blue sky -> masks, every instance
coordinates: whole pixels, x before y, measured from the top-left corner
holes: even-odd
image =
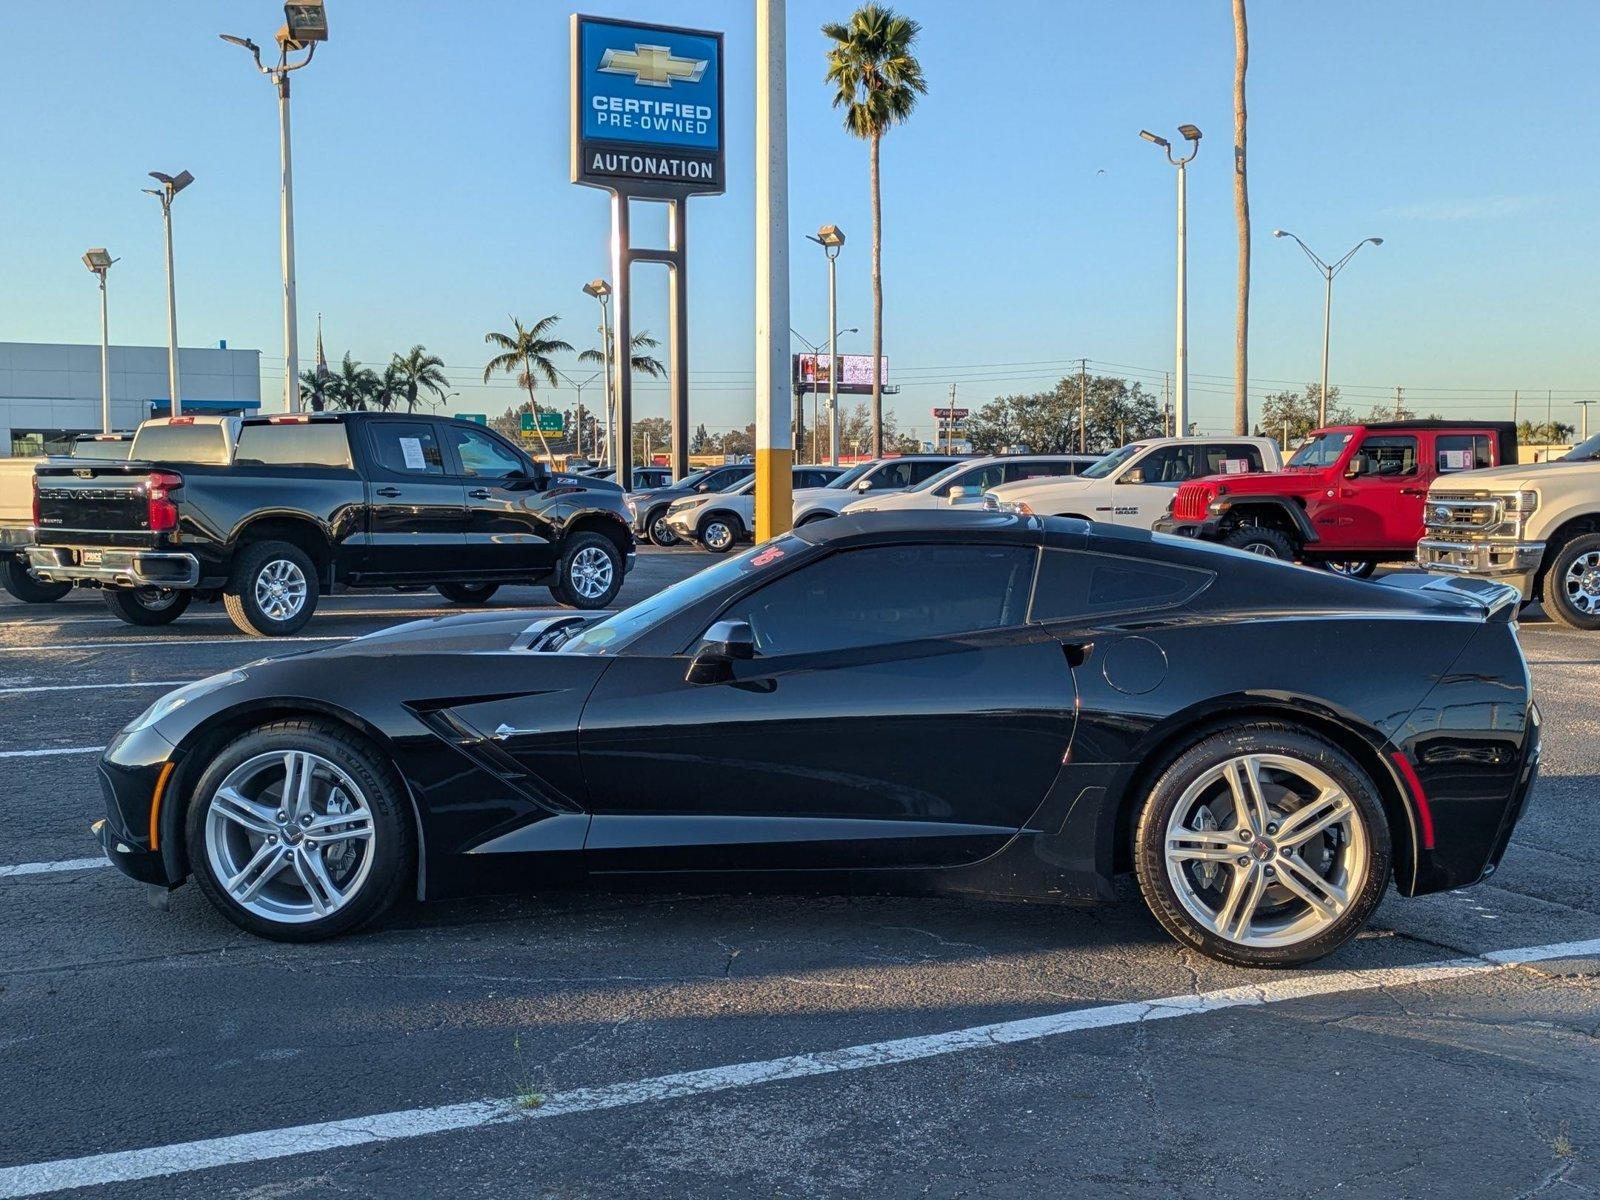
[[[1328,259],[1376,234],[1335,286],[1333,380],[1364,408],[1402,385],[1415,408],[1485,416],[1507,413],[1513,388],[1539,413],[1551,388],[1558,417],[1600,390],[1593,259],[1600,177],[1593,148],[1600,89],[1592,64],[1600,7],[1588,2],[1254,2],[1250,90],[1252,210],[1256,224],[1251,394],[1317,377],[1321,281],[1291,243],[1270,238],[1275,225],[1296,231]],[[1231,411],[1234,251],[1230,170],[1232,28],[1227,0],[1130,3],[910,0],[931,93],[884,145],[886,342],[902,425],[926,430],[953,381],[961,404],[1048,386],[1082,356],[1158,389],[1172,359],[1173,171],[1136,133],[1193,121],[1208,134],[1190,174],[1192,412],[1203,428],[1223,428]],[[555,312],[576,346],[593,345],[597,309],[578,287],[606,269],[607,197],[567,183],[567,6],[547,0],[328,0],[332,40],[293,81],[301,333],[306,356],[320,309],[331,359],[348,349],[369,364],[420,340],[450,363],[464,411],[498,411],[516,399],[504,384],[480,386],[484,331]],[[122,258],[112,273],[113,340],[159,345],[165,338],[159,206],[139,191],[149,169],[194,171],[198,182],[177,201],[180,326],[184,344],[261,348],[270,405],[279,363],[275,101],[270,86],[217,31],[269,39],[282,14],[270,0],[63,0],[10,7],[0,339],[95,341],[98,299],[78,255],[102,243]],[[751,420],[753,255],[752,6],[742,0],[593,0],[585,11],[727,32],[729,192],[690,203],[691,415],[716,429]],[[867,350],[869,217],[865,146],[844,134],[823,85],[821,22],[847,16],[848,3],[791,0],[788,12],[794,323],[809,338],[826,332],[823,256],[802,235],[832,221],[850,238],[840,263],[841,325],[863,328],[841,348]],[[636,274],[637,325],[665,333],[665,275]],[[660,387],[639,390],[639,415],[666,412]],[[665,227],[638,215],[641,235]]]

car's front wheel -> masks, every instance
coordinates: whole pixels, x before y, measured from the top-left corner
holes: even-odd
[[[498,590],[500,585],[492,583],[447,583],[435,585],[435,590],[445,599],[455,604],[467,606],[484,605]]]
[[[1307,962],[1335,951],[1363,927],[1383,895],[1390,871],[1392,843],[1375,785],[1359,765],[1335,745],[1306,730],[1266,723],[1254,723],[1212,735],[1181,752],[1157,777],[1140,814],[1135,835],[1135,865],[1141,891],[1156,920],[1181,943],[1218,960],[1244,966],[1285,966]]]
[[[15,557],[8,555],[0,563],[0,586],[13,597],[25,603],[36,604],[53,602],[62,598],[72,591],[72,584],[43,581],[33,576],[25,563]]]
[[[125,622],[137,626],[159,626],[173,622],[186,610],[192,600],[192,593],[186,590],[168,589],[156,587],[140,587],[129,589],[102,589],[102,597],[109,611]]]
[[[229,742],[207,765],[194,790],[184,824],[189,858],[202,893],[232,922],[250,932],[280,941],[314,941],[346,932],[382,913],[397,899],[415,855],[414,835],[400,784],[393,771],[369,744],[332,723],[295,719],[263,725]]]
[[[1333,573],[1350,578],[1365,579],[1373,575],[1377,566],[1376,562],[1369,560],[1326,560],[1321,565],[1326,569]]]
[[[1544,580],[1543,591],[1543,608],[1552,619],[1571,628],[1583,630],[1600,630],[1600,534],[1587,534],[1573,539],[1565,544],[1556,555]]]
[[[1283,531],[1266,526],[1248,525],[1235,528],[1223,538],[1222,544],[1257,555],[1291,562],[1296,556],[1295,544]]]
[[[699,540],[704,548],[714,554],[725,554],[733,548],[742,533],[742,527],[736,518],[726,514],[715,514],[701,523],[698,532]]]
[[[579,532],[569,538],[558,566],[556,580],[549,585],[553,596],[560,604],[581,609],[599,609],[610,603],[622,586],[625,568],[621,553],[608,537],[594,532]]]
[[[681,540],[667,523],[667,506],[661,506],[650,514],[647,521],[647,535],[652,544],[664,548],[678,544]]]

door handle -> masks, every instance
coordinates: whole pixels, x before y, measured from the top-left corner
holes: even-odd
[[[486,499],[490,498],[491,493],[489,489],[485,488],[478,488],[467,491],[467,496],[472,499]]]
[[[1400,494],[1410,496],[1426,496],[1428,490],[1416,488],[1402,488]]]
[[[401,491],[398,487],[387,486],[376,489],[375,495],[387,498],[393,498],[401,495]]]

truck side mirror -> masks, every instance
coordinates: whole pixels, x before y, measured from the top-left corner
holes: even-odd
[[[1143,484],[1145,481],[1143,468],[1139,467],[1134,467],[1122,475],[1117,482],[1124,484]]]

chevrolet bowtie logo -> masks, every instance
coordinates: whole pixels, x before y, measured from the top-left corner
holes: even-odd
[[[674,56],[667,46],[636,44],[632,52],[613,48],[605,50],[599,68],[602,73],[632,74],[639,85],[670,88],[674,81],[693,83],[700,81],[708,61]]]

